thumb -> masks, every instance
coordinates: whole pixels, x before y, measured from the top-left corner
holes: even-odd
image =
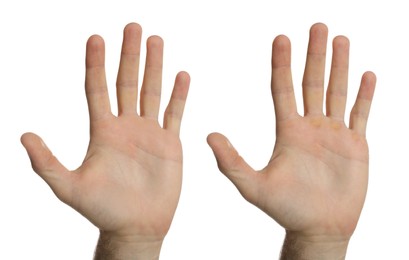
[[[70,171],[65,168],[51,152],[45,144],[40,137],[32,133],[24,133],[21,138],[21,142],[25,148],[27,152],[31,162],[33,170],[47,183],[59,199],[64,202],[69,204],[70,198],[71,185],[73,176]]]
[[[213,133],[208,136],[207,141],[213,152],[216,158],[218,166],[220,170],[237,188],[243,197],[247,200],[252,203],[257,200],[257,187],[258,175],[256,171],[246,163],[244,159],[239,155],[235,148],[234,148],[226,137],[218,133]]]

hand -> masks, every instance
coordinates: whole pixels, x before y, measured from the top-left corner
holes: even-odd
[[[291,54],[290,43],[287,37],[279,36],[274,40],[272,56],[272,78],[271,87],[276,116],[277,136],[273,154],[266,167],[259,171],[253,170],[240,156],[225,137],[216,133],[209,135],[208,142],[216,157],[219,168],[236,186],[245,199],[261,209],[286,229],[288,237],[301,237],[306,241],[348,241],[355,229],[364,203],[368,180],[368,148],[365,136],[367,120],[375,86],[375,75],[370,72],[364,74],[355,104],[351,111],[349,127],[345,126],[344,119],[347,93],[349,42],[346,37],[341,36],[334,38],[331,71],[326,97],[326,116],[323,112],[324,74],[328,28],[322,24],[315,24],[311,29],[303,84],[304,116],[298,115],[296,107],[290,65]]]
[[[91,36],[87,42],[86,59],[86,80],[85,85],[90,117],[90,141],[88,150],[82,165],[74,171],[69,171],[56,159],[38,136],[30,133],[24,134],[21,140],[29,155],[33,168],[49,185],[59,199],[72,207],[83,215],[99,228],[104,237],[111,240],[140,243],[145,245],[151,242],[160,245],[170,227],[180,196],[182,177],[182,149],[179,137],[179,130],[190,81],[188,73],[182,72],[177,75],[172,95],[164,116],[163,128],[158,122],[158,117],[161,94],[162,63],[163,57],[163,40],[157,36],[150,37],[147,41],[147,53],[145,71],[140,96],[140,116],[136,111],[138,92],[138,75],[142,28],[137,24],[128,24],[124,30],[124,36],[117,82],[118,117],[111,113],[105,77],[104,60],[104,42],[100,36]]]

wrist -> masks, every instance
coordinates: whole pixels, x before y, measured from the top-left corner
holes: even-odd
[[[113,260],[117,259],[126,260],[130,259],[135,260],[155,260],[159,259],[160,252],[163,241],[163,239],[147,238],[142,238],[139,236],[131,236],[133,235],[121,236],[115,235],[109,232],[100,231],[100,234],[95,254],[94,260]]]
[[[327,259],[336,260],[341,260],[345,259],[346,254],[349,241],[349,238],[326,236],[309,236],[293,232],[287,231],[282,250],[281,255],[281,260],[286,260],[290,259],[295,260],[329,260]]]

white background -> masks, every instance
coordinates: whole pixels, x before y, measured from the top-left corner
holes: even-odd
[[[70,169],[80,166],[88,144],[88,115],[83,87],[85,43],[90,34],[99,34],[105,38],[107,55],[107,77],[110,84],[111,102],[115,102],[115,84],[123,27],[129,22],[139,22],[144,29],[144,41],[149,35],[158,34],[165,39],[165,59],[163,106],[167,103],[175,74],[186,69],[193,77],[181,134],[185,156],[183,189],[178,209],[162,250],[161,259],[277,259],[284,235],[284,230],[266,215],[243,199],[236,189],[218,170],[212,153],[205,140],[208,133],[218,131],[226,134],[248,162],[256,169],[264,167],[271,155],[275,139],[275,121],[269,86],[270,72],[271,42],[279,34],[286,34],[293,43],[293,74],[300,114],[302,105],[300,84],[304,67],[309,27],[317,21],[328,24],[331,39],[340,33],[348,36],[351,42],[349,110],[355,97],[362,73],[368,69],[377,73],[378,82],[368,128],[368,137],[371,158],[369,192],[358,227],[350,243],[347,259],[409,259],[408,243],[409,223],[408,203],[409,199],[409,177],[407,151],[409,145],[408,102],[409,17],[403,1],[214,1],[155,1],[151,0],[117,1],[2,1],[0,5],[0,106],[1,124],[0,147],[0,259],[91,259],[99,231],[83,217],[57,199],[47,185],[32,170],[27,156],[19,141],[21,133],[32,131],[42,136],[58,158]]]

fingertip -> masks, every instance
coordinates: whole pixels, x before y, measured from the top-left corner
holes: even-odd
[[[185,83],[189,84],[191,80],[191,78],[188,72],[184,71],[180,71],[177,75],[177,78],[183,82],[187,82]]]
[[[272,69],[284,67],[289,67],[291,63],[291,43],[288,37],[284,35],[279,35],[274,39],[272,49]]]
[[[30,149],[32,147],[37,147],[38,145],[39,144],[45,148],[47,148],[48,149],[42,140],[39,136],[35,134],[30,132],[26,132],[21,136],[20,140],[22,144],[26,149]]]
[[[21,142],[24,147],[25,145],[31,137],[34,134],[30,132],[25,132],[27,133],[22,134],[20,138],[20,142]]]
[[[371,85],[375,85],[377,80],[376,74],[374,72],[370,71],[366,71],[363,75],[363,79],[364,77]]]
[[[371,71],[368,71],[364,73],[362,77],[361,86],[358,95],[359,98],[368,100],[372,100],[374,93],[377,79],[376,74]]]
[[[348,49],[350,45],[350,41],[349,40],[346,36],[340,35],[339,35],[334,38],[333,43],[334,48],[343,48]]]
[[[221,138],[222,135],[221,134],[216,132],[213,132],[209,134],[206,139],[208,144],[211,145],[215,143],[216,141],[217,143],[217,140]]]
[[[124,33],[134,32],[138,33],[142,33],[142,28],[140,24],[133,22],[129,23],[124,27]]]
[[[87,48],[96,48],[103,47],[105,43],[104,44],[104,39],[99,35],[98,34],[94,34],[89,37],[87,41]]]
[[[223,150],[227,148],[227,150],[231,150],[231,149],[235,150],[235,149],[231,143],[228,138],[221,134],[216,132],[213,132],[207,136],[207,142],[212,149],[215,150],[215,149],[219,151],[219,150]]]
[[[308,46],[308,50],[307,52],[308,54],[319,55],[324,55],[326,54],[327,44],[328,33],[328,29],[326,25],[322,23],[317,23],[313,25],[312,25],[310,29],[310,34],[309,36],[310,38]]]
[[[21,138],[21,142],[26,150],[34,171],[40,174],[44,168],[45,163],[50,156],[51,152],[40,137],[37,135],[33,133],[29,132],[22,134]]]
[[[129,57],[136,58],[139,63],[140,46],[142,34],[142,29],[140,25],[135,23],[131,23],[127,25],[126,25],[123,32],[123,41],[121,53],[123,55],[131,55],[127,57]],[[135,62],[134,60],[131,61]],[[133,66],[137,67],[136,65]]]
[[[93,35],[89,37],[89,38],[86,45],[86,67],[89,68],[97,66],[104,66],[105,62],[105,45],[104,41],[102,37],[98,35]]]
[[[285,35],[281,34],[281,35],[276,36],[273,42],[273,48],[284,48],[288,47],[289,44],[290,46],[290,39]]]
[[[174,92],[172,95],[179,98],[186,99],[187,95],[190,85],[190,76],[187,72],[183,71],[182,71],[177,74],[175,82],[175,87],[176,87]]]
[[[238,155],[237,151],[235,150],[228,139],[223,135],[219,133],[215,132],[211,133],[207,136],[207,142],[210,147],[212,150],[216,159],[219,169],[225,174],[229,172],[229,171],[232,167],[231,165],[235,160]]]
[[[321,22],[316,22],[318,23],[313,24],[310,29],[310,33],[328,33],[328,29],[327,25]]]
[[[28,155],[30,155],[29,153],[30,147],[29,149],[30,145],[30,141],[32,138],[32,137],[33,134],[29,132],[26,133],[25,133],[20,137],[20,141],[26,151],[27,151]]]
[[[147,40],[147,45],[150,47],[158,47],[163,48],[164,42],[162,38],[160,36],[156,35],[154,35],[150,36]]]

